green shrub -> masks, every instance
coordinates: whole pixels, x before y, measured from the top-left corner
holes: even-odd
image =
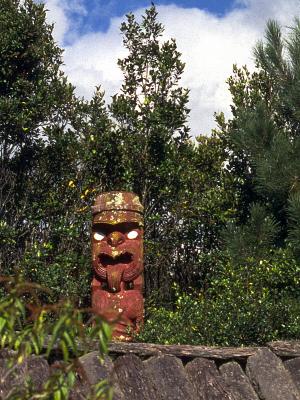
[[[42,286],[51,290],[51,295],[47,295],[48,301],[55,302],[62,298],[69,298],[79,306],[86,306],[90,304],[90,287],[92,270],[90,264],[90,255],[81,254],[73,249],[69,249],[65,252],[61,252],[54,249],[47,247],[47,243],[43,243],[33,246],[27,250],[21,264],[21,268],[27,280],[34,282],[38,282]],[[87,245],[90,243],[87,240]]]
[[[300,332],[300,266],[287,251],[279,250],[270,254],[268,259],[264,259],[257,262],[249,258],[244,265],[236,265],[228,259],[220,257],[220,261],[210,279],[210,285],[207,290],[196,293],[183,293],[175,285],[175,305],[172,309],[152,306],[147,311],[147,316],[144,328],[138,339],[142,341],[170,344],[174,343],[200,345],[216,345],[233,346],[257,344],[263,344],[270,340],[299,338]]]

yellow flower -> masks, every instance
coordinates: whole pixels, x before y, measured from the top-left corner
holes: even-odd
[[[24,358],[25,357],[21,354],[18,358],[17,360],[18,364],[21,364],[23,362]]]
[[[68,185],[70,188],[74,188],[75,186],[74,181],[72,180],[70,180],[68,184]]]
[[[89,207],[87,206],[84,207],[76,210],[78,212],[83,212],[84,211]]]

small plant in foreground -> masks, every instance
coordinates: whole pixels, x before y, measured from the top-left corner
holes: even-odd
[[[8,368],[14,368],[16,364],[21,364],[27,357],[33,354],[48,357],[54,349],[63,354],[63,361],[49,379],[38,392],[33,392],[29,384],[24,387],[17,387],[5,400],[49,399],[60,400],[68,399],[70,391],[75,383],[76,373],[76,361],[78,356],[83,353],[89,341],[96,339],[99,344],[100,359],[107,353],[109,341],[111,337],[111,329],[108,323],[98,316],[93,316],[84,324],[84,318],[92,311],[88,309],[75,309],[69,301],[45,305],[40,303],[39,295],[48,291],[37,284],[24,281],[21,276],[16,277],[0,277],[0,282],[4,285],[6,294],[0,301],[0,349],[7,349],[11,355],[11,359]],[[111,389],[107,382],[103,381],[91,389],[90,399],[111,399]]]

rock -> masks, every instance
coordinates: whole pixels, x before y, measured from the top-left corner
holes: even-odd
[[[82,356],[78,360],[78,377],[75,385],[70,396],[70,400],[78,400],[86,397],[90,391],[92,385],[95,385],[103,380],[107,380],[108,382],[114,388],[113,400],[123,400],[124,398],[117,383],[112,380],[113,361],[106,355],[102,363],[99,357],[99,352],[95,351],[94,352],[88,353]]]
[[[300,400],[299,394],[288,371],[285,368],[281,360],[270,350],[266,348],[257,349],[257,354],[249,357],[246,368],[246,372],[259,397],[265,400]]]
[[[26,384],[30,385],[30,387],[37,391],[41,389],[43,385],[50,377],[50,368],[46,360],[39,356],[28,356],[23,362],[19,364],[14,360],[15,353],[5,350],[0,352],[0,398],[4,399],[13,393],[17,393],[22,396],[26,389]]]
[[[168,399],[177,400],[195,400],[195,393],[192,385],[188,379],[181,361],[176,357],[169,355],[160,355],[158,356],[154,356],[144,362],[146,369],[152,380],[157,390],[158,394],[156,398],[158,400],[170,400]]]
[[[300,357],[297,357],[284,362],[284,365],[287,369],[292,377],[293,381],[299,392],[300,394]]]
[[[259,400],[259,399],[252,386],[248,378],[238,363],[233,361],[234,362],[228,362],[222,365],[219,369],[220,373],[223,378],[226,385],[230,390],[230,391],[236,400]]]
[[[114,363],[113,376],[114,381],[117,381],[124,396],[124,399],[129,400],[153,400],[158,397],[158,393],[155,386],[152,381],[150,375],[147,373],[146,368],[140,358],[132,354],[129,354],[124,356],[119,357]]]
[[[267,343],[267,345],[271,350],[275,354],[280,357],[299,357],[300,355],[300,341],[298,340],[291,340],[289,341],[275,341]]]
[[[235,399],[228,389],[220,374],[217,369],[215,363],[211,360],[206,359],[202,358],[197,358],[187,364],[185,368],[188,376],[193,386],[196,393],[196,398],[200,400],[235,400]]]
[[[99,352],[95,351],[94,352],[88,353],[80,357],[78,361],[79,368],[82,378],[86,380],[89,385],[94,385],[103,380],[108,379],[111,372],[113,368],[113,364],[110,358],[107,355],[104,359],[102,364],[99,357]]]

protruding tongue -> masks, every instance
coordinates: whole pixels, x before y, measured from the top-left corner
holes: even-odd
[[[107,271],[107,276],[108,288],[113,292],[119,292],[121,289],[120,285],[121,283],[123,273],[125,266],[121,264],[116,264],[118,265],[112,265],[108,266]]]

